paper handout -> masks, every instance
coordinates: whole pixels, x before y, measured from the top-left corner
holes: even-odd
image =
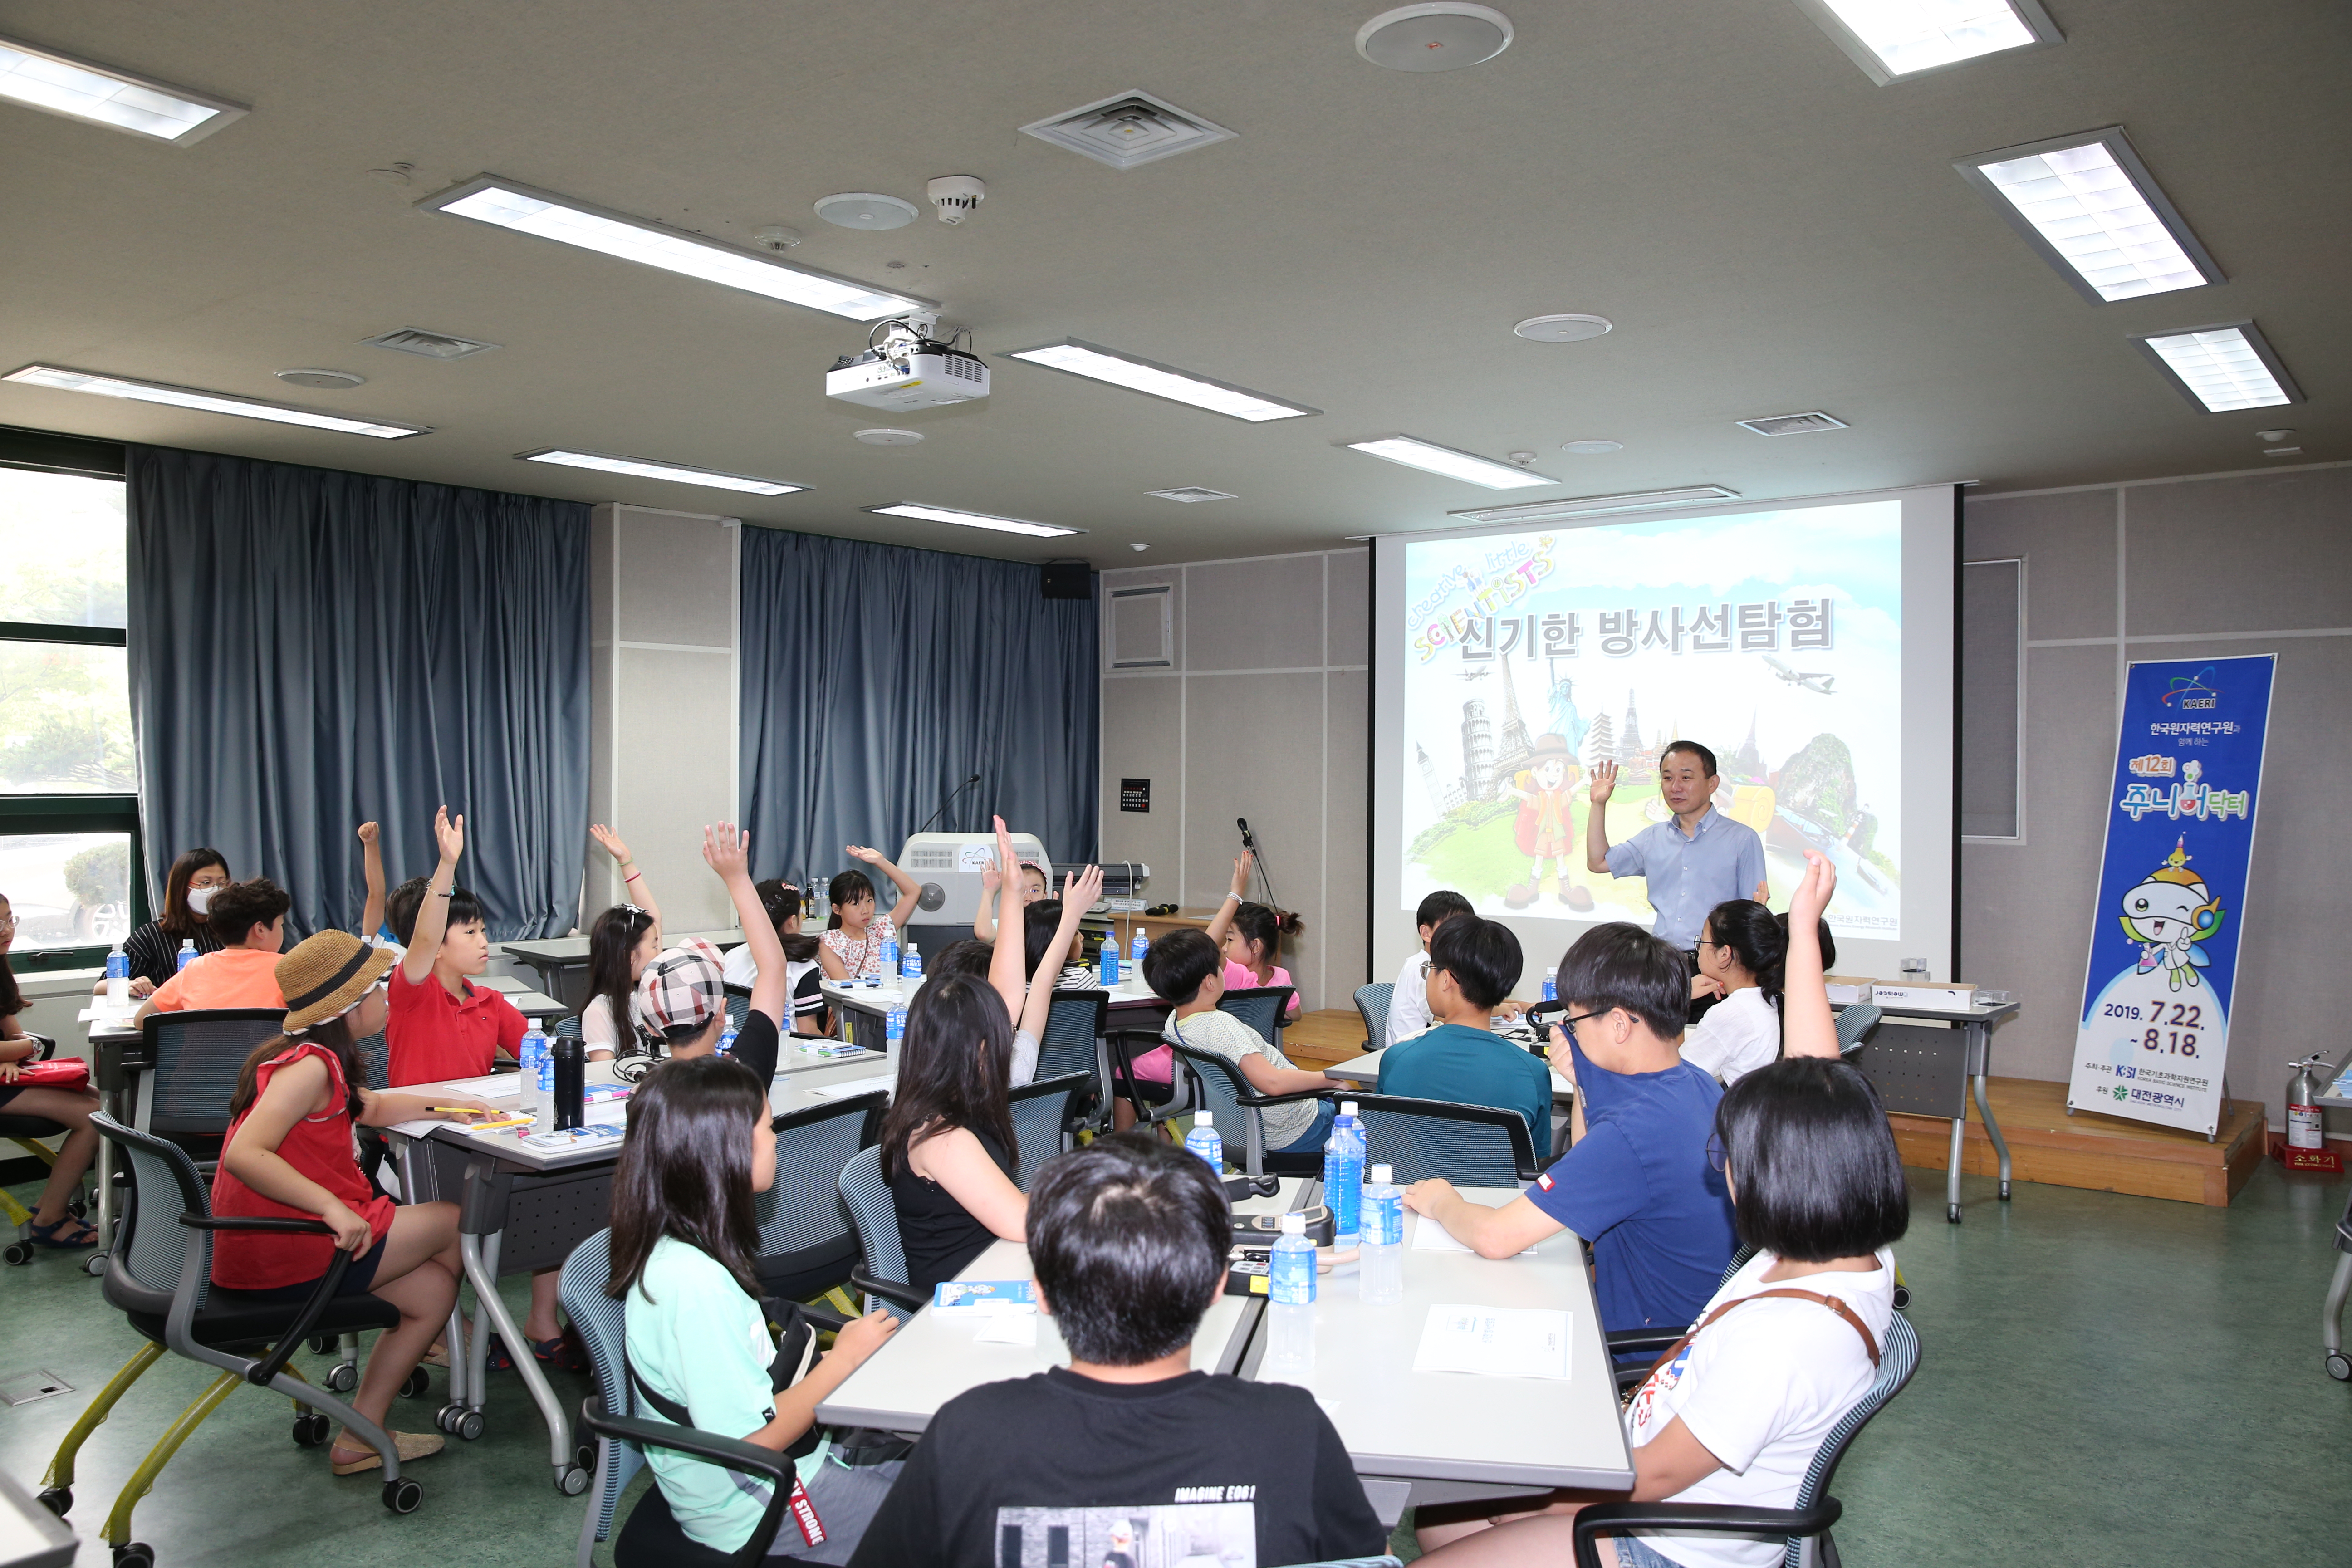
[[[1570,1314],[1563,1310],[1441,1304],[1431,1306],[1414,1360],[1413,1372],[1449,1372],[1490,1376],[1566,1380],[1570,1375]]]

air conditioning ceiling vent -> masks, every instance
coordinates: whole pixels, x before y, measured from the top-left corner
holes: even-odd
[[[1820,411],[1769,416],[1735,422],[1741,426],[1767,437],[1848,428],[1845,422]]]
[[[1126,169],[1235,137],[1238,133],[1142,91],[1129,91],[1021,127],[1021,132],[1118,169]]]
[[[1239,498],[1234,494],[1200,487],[1180,487],[1172,489],[1154,490],[1146,493],[1154,497],[1184,503],[1196,503]]]
[[[499,344],[410,327],[404,327],[361,341],[364,344],[445,361],[466,357],[499,348]]]

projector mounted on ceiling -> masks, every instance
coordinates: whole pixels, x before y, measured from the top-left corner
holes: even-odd
[[[985,362],[969,351],[969,330],[961,330],[940,340],[938,316],[921,312],[877,323],[863,354],[842,356],[825,375],[826,396],[893,412],[910,412],[988,397],[991,378]],[[954,346],[959,338],[968,346]]]

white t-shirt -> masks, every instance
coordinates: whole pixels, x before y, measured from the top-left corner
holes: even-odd
[[[820,1019],[826,1006],[819,987],[823,976],[816,961],[786,960],[788,1022],[782,1033],[797,1033],[797,1021],[803,1018]],[[723,983],[750,989],[757,984],[758,968],[747,943],[730,951],[722,963]]]
[[[1625,1412],[1629,1441],[1640,1448],[1676,1419],[1724,1466],[1666,1502],[1790,1508],[1823,1439],[1873,1384],[1876,1372],[1860,1335],[1842,1317],[1817,1302],[1780,1298],[1740,1306],[1698,1333],[1676,1360],[1650,1377]],[[1853,1309],[1882,1347],[1893,1311],[1894,1258],[1882,1248],[1876,1270],[1867,1273],[1826,1271],[1773,1284],[1761,1278],[1778,1259],[1761,1251],[1711,1298],[1699,1321],[1726,1300],[1782,1287],[1837,1297]],[[1721,1534],[1639,1531],[1657,1552],[1685,1568],[1771,1568],[1782,1559],[1786,1541]]]
[[[1427,953],[1417,951],[1408,956],[1394,982],[1387,1019],[1388,1043],[1394,1044],[1426,1032],[1433,1024],[1426,1000],[1426,980],[1429,973]]]
[[[1759,986],[1738,990],[1717,1003],[1686,1033],[1680,1050],[1684,1058],[1719,1079],[1726,1086],[1778,1058],[1781,1045],[1781,1018]]]
[[[592,997],[581,1014],[582,1036],[584,1049],[588,1051],[601,1050],[617,1055],[622,1042],[621,1026],[614,1018],[609,996],[600,994]]]

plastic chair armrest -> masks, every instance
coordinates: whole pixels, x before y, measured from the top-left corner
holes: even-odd
[[[851,1286],[861,1293],[874,1295],[905,1307],[909,1310],[918,1310],[929,1304],[929,1296],[916,1290],[906,1282],[884,1280],[871,1274],[862,1264],[852,1268]]]
[[[245,1380],[257,1386],[269,1387],[295,1352],[310,1335],[311,1330],[336,1294],[352,1257],[341,1247],[334,1248],[328,1268],[297,1315],[271,1350],[244,1371]],[[183,1225],[194,1229],[249,1231],[332,1236],[332,1229],[322,1221],[271,1216],[222,1216],[183,1214],[177,1217]]]
[[[1794,1537],[1815,1536],[1831,1528],[1842,1514],[1842,1505],[1833,1498],[1822,1498],[1810,1510],[1786,1510],[1692,1504],[1616,1502],[1588,1506],[1576,1514],[1573,1530],[1574,1557],[1577,1568],[1600,1568],[1597,1538],[1644,1528]]]
[[[1302,1089],[1270,1095],[1235,1093],[1236,1104],[1255,1109],[1307,1100],[1318,1100],[1354,1092],[1347,1089],[1334,1088],[1318,1089]]]
[[[1603,1340],[1612,1355],[1644,1351],[1662,1352],[1683,1338],[1688,1328],[1664,1326],[1607,1331]]]
[[[583,1401],[581,1419],[590,1431],[644,1447],[659,1447],[680,1452],[736,1473],[756,1475],[770,1480],[772,1489],[772,1501],[744,1546],[729,1560],[740,1568],[753,1568],[766,1557],[786,1515],[796,1474],[794,1462],[782,1453],[743,1441],[666,1423],[605,1414],[600,1395]]]
[[[836,1333],[851,1321],[848,1317],[830,1308],[818,1304],[803,1302],[799,1303],[803,1314],[818,1328]]]

